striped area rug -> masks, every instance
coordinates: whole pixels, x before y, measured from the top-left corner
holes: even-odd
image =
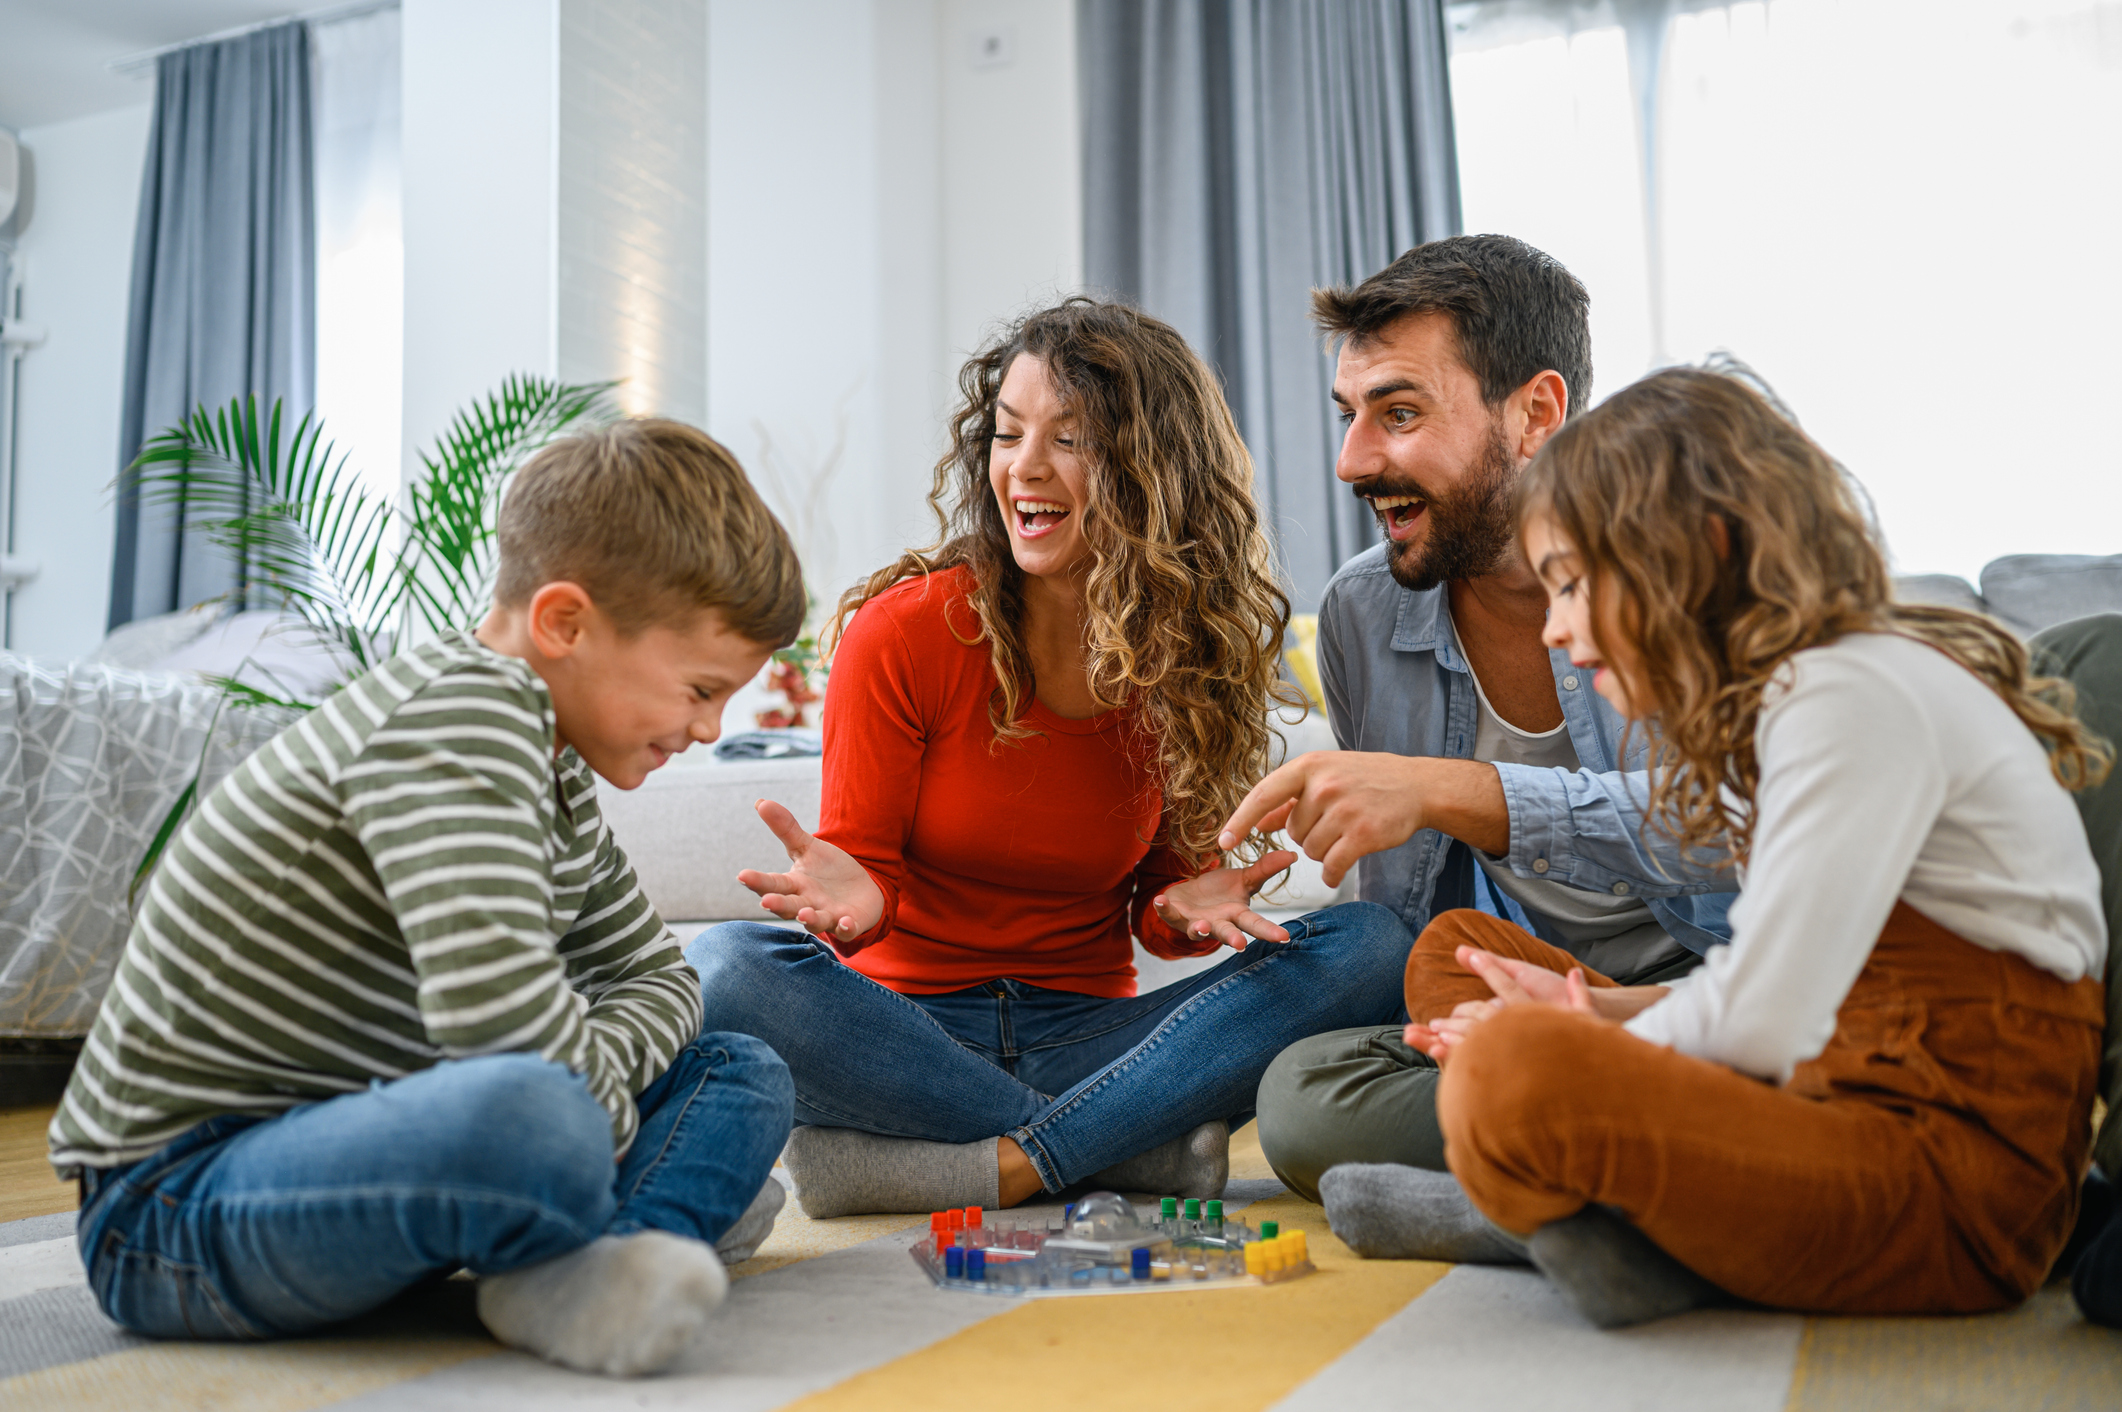
[[[326,1337],[247,1346],[154,1343],[117,1331],[95,1308],[72,1245],[68,1191],[11,1161],[41,1119],[27,1111],[1,1114],[0,1290],[0,1409],[176,1409],[300,1412],[325,1406],[379,1412],[633,1408],[930,1412],[940,1404],[984,1408],[1346,1412],[1353,1407],[1691,1412],[1896,1412],[1900,1409],[2111,1409],[2122,1405],[2122,1335],[2085,1326],[2058,1287],[2009,1314],[1970,1319],[1818,1319],[1720,1310],[1612,1334],[1585,1327],[1528,1271],[1357,1260],[1327,1232],[1322,1213],[1273,1181],[1248,1130],[1234,1142],[1231,1207],[1307,1230],[1319,1275],[1273,1288],[1015,1303],[934,1291],[904,1252],[927,1226],[919,1216],[808,1221],[791,1201],[761,1253],[743,1265],[714,1330],[666,1377],[623,1383],[574,1375],[498,1348],[477,1324],[467,1282],[432,1288]]]

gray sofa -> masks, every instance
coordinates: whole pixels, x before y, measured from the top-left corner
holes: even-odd
[[[1963,578],[1950,575],[1907,576],[1895,580],[1899,595],[1906,600],[1964,608],[1993,616],[2024,637],[2069,620],[2100,612],[2122,611],[2122,554],[2107,556],[2073,555],[2013,555],[1994,560],[1981,571],[1979,590]]]

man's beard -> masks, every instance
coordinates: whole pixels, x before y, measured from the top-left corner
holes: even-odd
[[[1513,502],[1517,468],[1499,424],[1492,424],[1490,437],[1466,479],[1447,497],[1425,497],[1427,526],[1418,544],[1395,545],[1387,532],[1387,565],[1396,582],[1411,590],[1426,591],[1448,581],[1480,577],[1494,572],[1509,555],[1514,540]],[[1370,496],[1422,493],[1418,487],[1403,488],[1381,477],[1355,488],[1368,506]]]

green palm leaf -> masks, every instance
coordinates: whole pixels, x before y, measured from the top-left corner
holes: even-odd
[[[472,624],[491,603],[494,567],[493,519],[507,479],[541,448],[566,432],[609,422],[616,414],[606,395],[616,383],[568,384],[514,374],[493,393],[458,414],[433,453],[422,455],[423,476],[410,488],[405,582],[410,603],[430,632]]]
[[[255,397],[210,412],[202,405],[190,418],[150,440],[129,470],[143,504],[169,506],[243,566],[246,598],[254,595],[299,615],[353,675],[376,664],[388,642],[405,590],[391,547],[395,517],[390,507],[370,494],[311,417],[287,429],[278,403],[262,418]]]

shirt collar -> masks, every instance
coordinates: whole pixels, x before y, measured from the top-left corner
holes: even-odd
[[[1431,590],[1415,591],[1394,584],[1399,599],[1390,645],[1393,650],[1406,652],[1431,651],[1446,669],[1463,673],[1468,670],[1457,644],[1449,613],[1447,586],[1441,584]]]

